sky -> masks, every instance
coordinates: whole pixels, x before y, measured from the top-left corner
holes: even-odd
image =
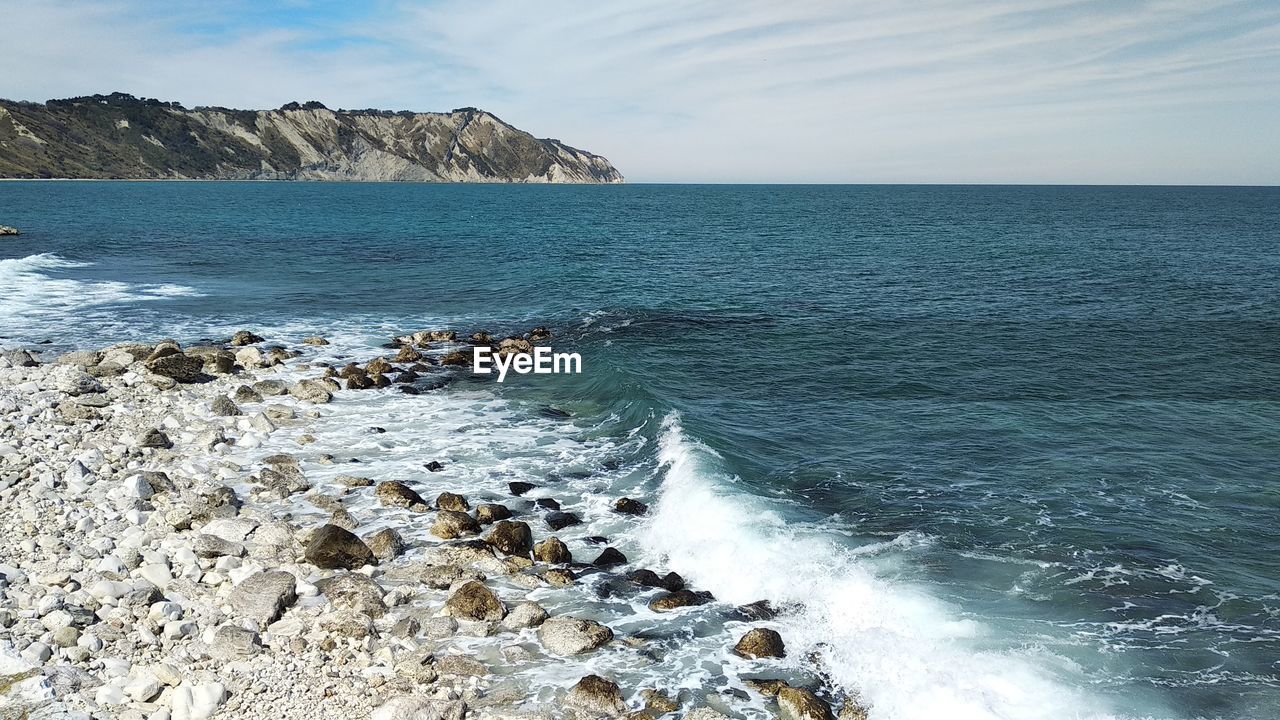
[[[480,106],[515,126],[607,157],[633,182],[1076,183],[1105,184],[1280,184],[1280,0],[644,0],[610,2],[565,0],[203,0],[0,0],[5,50],[0,58],[0,98],[35,100],[117,91],[184,103],[258,109],[317,99],[329,107],[429,111]]]

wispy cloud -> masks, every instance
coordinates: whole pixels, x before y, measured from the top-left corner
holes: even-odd
[[[519,126],[608,155],[632,180],[753,181],[1280,182],[1280,7],[1270,0],[971,0],[806,0],[789,4],[751,0],[640,0],[623,4],[552,0],[382,2],[369,5],[316,0],[265,3],[227,0],[180,8],[153,0],[30,3],[0,0],[0,14],[9,21],[1,95],[34,99],[118,89],[195,104],[275,106],[292,99],[319,99],[332,106],[443,109],[464,105],[484,106]]]

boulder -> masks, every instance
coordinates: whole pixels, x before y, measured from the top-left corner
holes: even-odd
[[[242,415],[241,409],[230,399],[224,395],[218,395],[211,401],[210,408],[213,415],[223,417],[237,416]]]
[[[680,590],[666,593],[651,602],[649,608],[657,612],[667,612],[684,607],[704,605],[710,602],[714,599],[710,593],[703,591]]]
[[[264,396],[281,396],[289,393],[289,387],[284,381],[273,379],[256,381],[252,385],[252,389]]]
[[[243,347],[234,354],[235,363],[236,362],[246,369],[256,369],[266,367],[268,363],[262,351],[256,347]]]
[[[158,429],[151,429],[146,432],[139,441],[139,446],[144,448],[165,449],[172,448],[173,444],[167,435]]]
[[[735,654],[749,659],[768,658],[780,658],[785,657],[785,647],[781,636],[775,630],[764,628],[754,628],[743,635],[735,645],[733,650]]]
[[[268,570],[251,575],[234,588],[228,600],[236,616],[254,619],[262,626],[266,626],[279,618],[285,609],[296,601],[296,580],[292,574],[278,570]]]
[[[506,506],[499,504],[482,504],[476,507],[476,519],[483,524],[488,524],[513,517],[510,511]]]
[[[351,572],[320,580],[315,583],[318,590],[323,593],[335,609],[353,611],[367,616],[372,619],[382,618],[388,609],[383,599],[384,593],[383,588],[374,580],[363,574]]]
[[[257,391],[251,387],[246,385],[241,385],[236,390],[233,396],[234,402],[241,403],[261,403],[264,397]]]
[[[449,510],[442,510],[437,513],[437,519],[429,531],[434,535],[442,539],[454,539],[465,536],[478,534],[481,528],[477,521],[466,513]]]
[[[384,506],[392,507],[407,508],[417,512],[425,512],[429,510],[427,502],[417,493],[406,485],[397,481],[387,481],[379,484],[375,491],[375,495]]]
[[[330,344],[325,338],[318,336],[313,336],[302,340],[303,344],[311,346],[326,346]]]
[[[778,691],[777,698],[780,720],[834,720],[830,706],[812,692],[801,688],[785,687]]]
[[[505,605],[480,581],[469,581],[457,589],[446,601],[444,610],[447,615],[452,617],[478,621],[501,621],[506,615]]]
[[[540,626],[548,617],[547,611],[536,602],[527,601],[518,604],[510,611],[503,622],[504,627],[515,630]]]
[[[471,508],[465,497],[454,493],[444,492],[439,495],[436,501],[436,507],[441,510],[448,510],[460,512],[466,512]]]
[[[16,236],[21,235],[21,231],[13,227],[0,225],[0,236]]]
[[[547,524],[552,531],[558,531],[568,527],[575,526],[581,524],[581,520],[576,514],[568,512],[556,511],[548,514],[545,519]]]
[[[597,675],[589,675],[584,677],[567,693],[564,704],[579,713],[591,717],[617,717],[625,713],[626,709],[619,686],[615,683]]]
[[[615,502],[614,511],[622,514],[633,515],[637,516],[646,514],[648,510],[648,505],[640,501],[632,499],[624,496]]]
[[[631,573],[628,577],[631,581],[644,587],[655,587],[674,592],[684,589],[685,585],[682,577],[676,573],[670,572],[661,577],[651,570],[641,569]]]
[[[520,481],[509,482],[508,485],[509,490],[513,496],[521,496],[538,486],[531,483]]]
[[[837,720],[868,720],[869,715],[868,710],[860,705],[855,699],[851,698],[847,699],[837,716]]]
[[[202,378],[204,363],[201,358],[174,352],[145,362],[146,368],[155,375],[170,378],[181,383],[193,383]]]
[[[332,394],[327,386],[316,380],[302,380],[288,387],[289,394],[302,401],[317,404],[329,403],[332,399]]]
[[[184,680],[173,692],[171,700],[171,720],[207,720],[213,716],[227,699],[227,692],[221,682],[194,683]]]
[[[533,352],[533,345],[528,341],[522,338],[516,338],[512,337],[500,341],[497,354],[501,356],[505,356],[517,354],[528,354]]]
[[[53,369],[50,375],[55,389],[70,396],[79,396],[105,392],[105,388],[100,381],[80,368],[73,365],[63,365]]]
[[[235,333],[229,344],[233,346],[245,346],[263,342],[264,338],[248,330],[242,330]]]
[[[375,557],[384,562],[393,560],[405,552],[406,546],[401,535],[394,528],[386,528],[364,538],[366,543]]]
[[[315,531],[304,552],[307,561],[319,567],[329,569],[357,569],[365,565],[377,564],[377,559],[361,539],[345,529],[327,523]]]
[[[539,561],[551,564],[568,564],[572,562],[572,555],[564,542],[553,536],[534,547],[534,556]]]
[[[532,549],[532,533],[526,522],[504,520],[497,523],[485,541],[504,554],[516,556],[529,557]]]
[[[609,568],[628,563],[628,561],[624,554],[612,547],[606,547],[596,559],[592,563],[593,566],[601,568]]]
[[[192,548],[197,557],[206,558],[213,558],[225,556],[238,557],[245,555],[245,549],[243,545],[237,542],[231,542],[212,534],[201,534],[196,536]]]
[[[614,636],[612,631],[607,627],[591,620],[568,617],[548,619],[538,629],[539,640],[550,653],[564,656],[582,654],[596,649],[610,642]]]
[[[257,633],[247,629],[232,625],[223,625],[214,633],[214,640],[210,649],[210,654],[214,657],[228,661],[250,657],[256,654],[262,650],[261,639]]]

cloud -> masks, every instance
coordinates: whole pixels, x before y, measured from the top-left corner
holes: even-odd
[[[271,108],[292,99],[318,99],[331,106],[442,109],[476,104],[523,128],[604,154],[635,181],[1269,183],[1280,182],[1280,141],[1273,129],[1280,106],[1280,7],[1266,0],[1106,0],[870,1],[642,0],[625,4],[519,0],[350,3],[321,2],[253,3],[231,0],[180,8],[151,0],[25,3],[0,0],[0,13],[9,20],[8,79],[0,81],[0,94],[31,99],[117,90],[192,103]]]

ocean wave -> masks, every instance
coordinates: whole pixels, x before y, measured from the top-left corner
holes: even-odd
[[[0,333],[17,334],[30,327],[32,319],[40,319],[43,329],[55,326],[59,323],[73,323],[78,320],[77,313],[106,306],[181,297],[201,296],[194,288],[178,284],[137,284],[120,281],[96,281],[57,276],[57,272],[89,267],[91,263],[72,261],[53,253],[42,253],[25,257],[0,260]]]
[[[1112,717],[1093,696],[1056,675],[1072,666],[1068,660],[1045,652],[1031,652],[1017,642],[1008,643],[1018,650],[994,651],[976,649],[977,640],[990,641],[991,629],[966,618],[920,589],[879,578],[859,553],[830,535],[785,521],[764,499],[735,492],[730,477],[721,471],[715,453],[685,433],[677,414],[666,416],[660,440],[660,460],[666,472],[652,519],[640,537],[645,549],[724,602],[743,604],[767,599],[778,605],[802,608],[779,619],[790,657],[820,656],[833,683],[871,708],[872,717],[897,720],[924,720],[938,717],[1024,719]],[[898,544],[908,547],[921,541],[917,533]]]

